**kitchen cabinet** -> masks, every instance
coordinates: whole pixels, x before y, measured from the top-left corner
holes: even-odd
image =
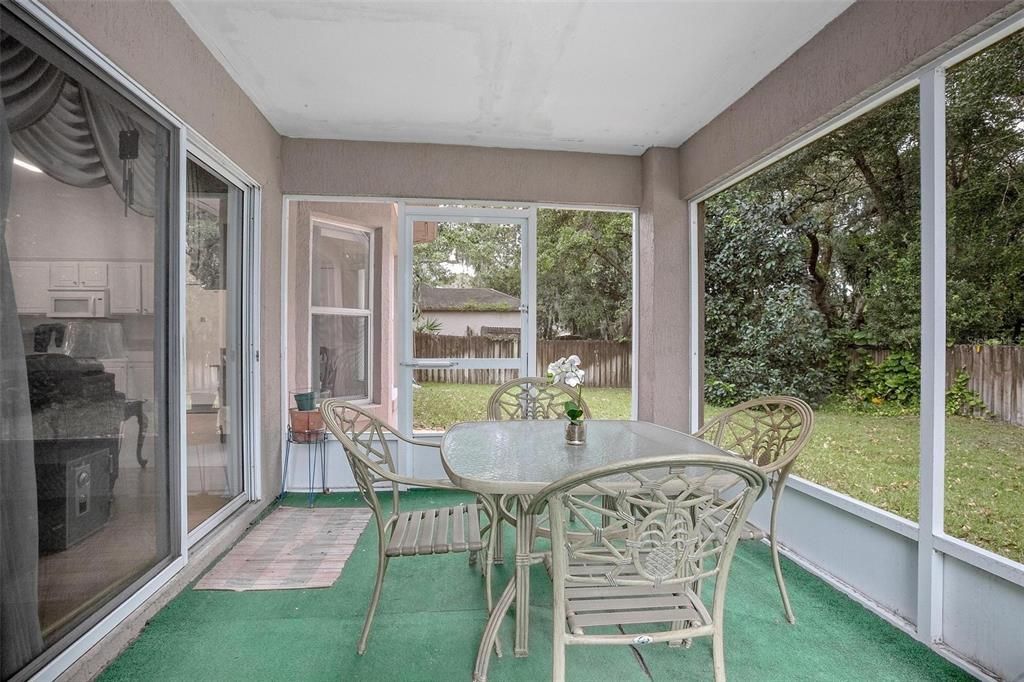
[[[154,314],[154,268],[153,263],[141,263],[141,300],[142,314],[149,315]]]
[[[110,313],[115,314],[137,314],[142,312],[142,278],[141,271],[143,266],[139,263],[107,263],[107,269],[109,284],[109,295]]]
[[[78,264],[74,262],[55,262],[49,264],[49,288],[78,288]]]
[[[11,264],[18,310],[19,314],[46,314],[49,310],[49,290],[108,289],[109,314],[154,314],[154,268],[152,263],[127,262],[73,261],[23,261],[13,260]]]
[[[46,314],[49,305],[48,288],[50,277],[50,264],[46,262],[12,261],[11,267],[18,314]]]
[[[108,283],[107,270],[107,264],[103,262],[50,262],[49,267],[49,289],[79,289],[83,288],[94,289],[106,288]]]
[[[84,262],[78,263],[79,277],[79,281],[82,288],[106,288],[108,285],[108,271],[106,263]]]

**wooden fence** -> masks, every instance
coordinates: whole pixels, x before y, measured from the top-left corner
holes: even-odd
[[[960,371],[965,371],[969,376],[968,388],[980,395],[988,411],[998,418],[1014,424],[1024,426],[1024,346],[997,346],[955,345],[948,348],[946,354],[946,388],[950,387]],[[874,363],[881,363],[889,353],[889,350],[875,349],[868,352]]]
[[[611,341],[579,340],[539,340],[537,366],[539,372],[544,373],[550,363],[560,358],[575,354],[581,358],[581,364],[586,374],[586,387],[631,388],[632,367],[631,344]],[[414,341],[414,354],[416,358],[453,358],[474,359],[519,357],[519,339],[498,339],[480,336],[469,337],[416,333]],[[517,377],[518,371],[510,369],[486,369],[433,368],[415,370],[416,382],[429,382],[495,385]]]

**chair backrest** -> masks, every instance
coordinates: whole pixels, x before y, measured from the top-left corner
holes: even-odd
[[[740,531],[752,506],[767,486],[766,476],[759,468],[739,458],[722,455],[676,455],[632,460],[575,474],[546,487],[534,497],[526,513],[539,515],[546,506],[551,523],[554,579],[565,586],[586,584],[606,586],[621,585],[678,586],[680,591],[692,590],[691,599],[700,599],[697,581],[716,576],[715,603],[723,599],[728,568]],[[588,569],[574,576],[567,569],[569,560],[586,562]]]
[[[773,396],[746,401],[724,411],[704,424],[695,435],[721,448],[741,456],[769,474],[777,472],[780,480],[786,476],[812,433],[814,417],[811,408],[803,401],[795,397]]]
[[[377,518],[379,524],[384,522],[383,511],[377,492],[376,485],[385,481],[391,484],[393,515],[399,514],[399,484],[390,476],[396,473],[395,462],[389,445],[387,436],[398,432],[368,412],[340,399],[333,398],[321,402],[320,410],[326,426],[342,445],[360,493]]]
[[[584,413],[586,419],[592,418],[589,409],[577,391],[563,384],[552,384],[546,378],[528,377],[508,381],[498,387],[492,394],[488,402],[488,419],[497,421],[512,420],[558,419],[565,418],[565,402],[570,400],[576,403]]]

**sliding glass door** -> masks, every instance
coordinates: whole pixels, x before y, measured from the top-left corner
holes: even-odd
[[[177,364],[179,338],[175,273],[178,265],[176,191],[179,135],[160,116],[80,64],[70,51],[34,28],[13,4],[0,7],[0,267],[0,640],[0,679],[25,679],[36,672],[179,556]]]
[[[241,247],[246,213],[245,190],[209,165],[190,154],[186,170],[185,308],[185,343],[187,498],[188,530],[192,539],[214,526],[235,503],[241,503],[244,490],[242,431],[239,421],[241,400],[241,334],[242,268]]]

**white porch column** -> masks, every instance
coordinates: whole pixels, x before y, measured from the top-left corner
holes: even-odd
[[[690,287],[687,204],[679,197],[679,155],[676,149],[651,148],[642,157],[642,200],[639,213],[637,247],[638,251],[638,330],[638,348],[634,369],[638,374],[638,415],[640,419],[685,431],[689,431],[690,342],[689,323]]]

